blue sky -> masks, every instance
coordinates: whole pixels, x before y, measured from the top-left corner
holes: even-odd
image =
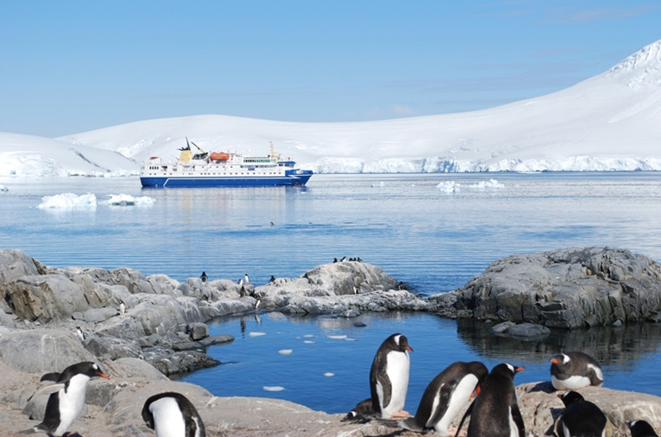
[[[554,92],[606,71],[627,56],[661,38],[661,0],[625,0],[465,0],[354,0],[334,1],[312,0],[199,0],[177,1],[160,0],[70,1],[0,0],[0,131],[53,137],[148,119],[206,114],[219,114],[288,121],[360,121],[459,112],[481,109]]]

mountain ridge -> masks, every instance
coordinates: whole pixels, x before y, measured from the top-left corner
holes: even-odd
[[[634,53],[603,73],[551,94],[477,111],[362,122],[305,123],[264,120],[213,114],[139,121],[51,139],[53,147],[86,148],[84,155],[88,158],[97,153],[102,161],[104,153],[120,153],[126,160],[119,172],[135,174],[141,161],[152,155],[175,159],[187,136],[205,150],[266,154],[271,140],[282,155],[297,160],[302,167],[325,173],[368,172],[561,171],[604,171],[661,170],[661,39]],[[0,134],[0,155],[8,153],[6,135],[12,135],[15,143],[17,134]],[[7,166],[0,163],[0,176],[7,175]],[[26,138],[24,150],[32,148],[31,141]],[[58,160],[52,153],[48,159]]]

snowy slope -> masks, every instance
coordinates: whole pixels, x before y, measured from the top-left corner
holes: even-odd
[[[61,142],[80,150],[85,146],[119,153],[138,162],[155,155],[175,159],[187,136],[206,151],[233,151],[244,153],[266,154],[271,140],[282,155],[297,160],[302,167],[324,172],[385,172],[617,170],[661,170],[661,41],[657,41],[625,59],[610,70],[557,93],[485,110],[453,114],[367,122],[339,123],[304,123],[271,121],[216,115],[210,115],[143,121],[57,138]],[[0,133],[0,155],[6,152],[4,135]],[[120,168],[135,171],[135,167]]]
[[[34,136],[16,134],[0,133],[0,176],[27,177],[88,175],[97,176],[120,176],[134,173],[138,166],[135,162],[116,152],[83,145],[75,145],[57,140]]]

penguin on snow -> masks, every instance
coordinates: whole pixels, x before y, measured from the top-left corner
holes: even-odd
[[[397,333],[387,338],[381,345],[377,351],[370,370],[370,384],[372,404],[375,415],[383,419],[390,419],[394,416],[401,416],[405,403],[408,386],[410,366],[410,360],[408,352],[414,350],[408,345],[408,340],[404,335]]]
[[[606,433],[607,419],[605,415],[599,407],[593,403],[585,400],[582,395],[574,391],[570,391],[558,396],[565,405],[565,410],[555,423],[554,430],[555,434],[560,437],[587,436],[604,437]]]
[[[629,429],[632,437],[658,437],[658,436],[653,427],[649,423],[644,420],[635,420],[626,422]]]
[[[517,401],[516,393],[513,379],[516,374],[525,368],[520,366],[516,367],[507,363],[503,363],[494,367],[485,379],[481,387],[480,392],[462,419],[456,434],[458,434],[466,417],[470,414],[471,418],[467,433],[467,437],[522,437],[526,436],[524,422]]]
[[[81,362],[65,368],[61,373],[53,372],[42,376],[41,381],[53,381],[55,384],[48,385],[35,392],[32,397],[39,394],[50,394],[47,404],[43,421],[33,428],[34,432],[44,432],[51,436],[59,437],[68,434],[69,428],[82,412],[85,402],[87,384],[92,377],[101,377],[109,380],[109,377],[102,372],[97,364],[93,362]]]
[[[199,414],[194,406],[184,395],[174,392],[166,392],[154,395],[147,399],[142,410],[142,417],[149,428],[154,430],[156,437],[206,437],[204,424]]]
[[[575,390],[589,386],[599,386],[604,382],[603,373],[601,367],[594,358],[582,352],[565,352],[557,355],[550,360],[551,364],[550,370],[553,387],[557,390]]]
[[[455,362],[449,366],[435,377],[425,389],[415,416],[400,422],[401,426],[410,430],[419,432],[432,429],[440,436],[447,436],[449,426],[460,411],[470,399],[473,393],[479,391],[479,387],[490,372],[482,362]]]

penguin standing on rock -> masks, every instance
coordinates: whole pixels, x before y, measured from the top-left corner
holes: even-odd
[[[390,419],[396,416],[401,417],[407,394],[410,368],[410,360],[408,352],[413,350],[409,345],[407,339],[404,335],[397,333],[387,338],[378,349],[372,364],[370,372],[370,383],[372,407],[377,417],[384,419]]]
[[[69,428],[82,412],[85,402],[87,384],[92,377],[99,376],[109,380],[109,377],[102,372],[97,364],[92,362],[82,362],[68,367],[61,373],[50,373],[42,376],[41,381],[47,380],[56,382],[40,389],[33,395],[42,394],[50,394],[47,404],[43,421],[34,427],[34,432],[44,432],[51,436],[57,437],[69,434]]]
[[[461,409],[465,406],[474,392],[478,391],[480,385],[490,372],[482,362],[455,362],[446,368],[431,381],[424,392],[415,416],[399,423],[404,428],[419,432],[434,429],[436,434],[443,436],[454,435],[448,433],[448,428]]]
[[[206,437],[204,424],[199,414],[192,403],[182,394],[174,392],[165,392],[150,397],[146,401],[142,410],[142,416],[147,426],[155,431],[156,437]]]
[[[585,436],[604,437],[606,434],[607,419],[601,409],[593,403],[585,400],[582,395],[574,391],[570,391],[558,396],[566,406],[565,410],[556,422],[554,427],[555,435],[562,437]]]
[[[553,387],[557,390],[575,390],[590,386],[600,386],[604,381],[601,367],[594,358],[582,352],[565,352],[557,355],[550,360],[552,364],[550,369]]]
[[[479,394],[471,405],[462,422],[469,413],[471,417],[467,433],[467,437],[525,437],[525,428],[523,419],[518,406],[515,388],[513,380],[515,375],[525,368],[517,367],[507,363],[503,363],[494,367],[484,381]],[[461,428],[460,424],[457,435]]]
[[[630,430],[632,437],[658,437],[658,436],[653,427],[649,423],[644,420],[636,420],[632,421],[628,421],[627,424]]]

